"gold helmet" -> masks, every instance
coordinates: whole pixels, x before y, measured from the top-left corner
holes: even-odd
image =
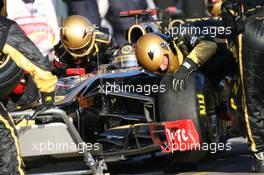
[[[161,64],[162,64],[164,58],[166,58],[168,63],[167,67],[166,72],[170,73],[174,73],[179,67],[179,62],[176,49],[170,46],[170,43],[167,42],[165,36],[152,33],[148,33],[139,38],[139,39],[136,43],[135,47],[135,51],[136,57],[140,65],[144,68],[152,72],[159,72]]]
[[[212,16],[218,16],[222,13],[222,9],[221,9],[223,2],[223,0],[209,0],[208,5],[208,9]]]
[[[7,14],[6,6],[7,6],[6,0],[1,0],[0,3],[1,13],[0,11],[1,15],[1,16],[5,16],[6,18]]]
[[[77,15],[73,15],[69,17],[64,21],[64,22],[60,32],[61,40],[65,47],[72,56],[76,58],[77,57],[83,57],[90,54],[94,49],[95,41],[95,36],[94,31],[95,27],[93,26],[89,20],[82,16]]]

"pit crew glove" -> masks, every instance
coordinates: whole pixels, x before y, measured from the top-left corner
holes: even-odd
[[[41,95],[42,104],[46,109],[54,107],[54,101],[55,95],[55,91],[49,93],[43,92],[40,93]]]
[[[191,59],[187,57],[184,61],[183,63],[175,73],[173,76],[172,84],[172,88],[175,92],[179,92],[182,91],[187,88],[187,84],[189,75],[198,68],[197,64]]]

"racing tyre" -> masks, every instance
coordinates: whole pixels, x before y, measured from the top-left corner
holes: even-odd
[[[0,56],[0,98],[10,93],[14,87],[18,84],[23,75],[24,71],[17,66],[10,57],[11,56]]]
[[[160,93],[158,98],[160,117],[160,121],[163,122],[173,121],[187,119],[191,119],[193,122],[199,134],[201,147],[203,143],[208,143],[208,144],[219,141],[219,121],[215,111],[216,107],[216,102],[213,91],[208,81],[202,74],[198,73],[194,73],[189,76],[188,88],[179,93],[174,92],[171,88],[172,77],[164,77],[162,81],[166,88],[166,90],[164,93]],[[193,151],[178,151],[174,152],[177,161],[186,163],[190,162],[194,162],[202,159],[206,157],[208,153],[207,151],[199,150]]]

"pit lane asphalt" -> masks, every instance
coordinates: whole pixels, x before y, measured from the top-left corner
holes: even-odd
[[[131,160],[121,161],[113,163],[108,164],[109,174],[130,175],[151,175],[168,174],[191,175],[212,175],[251,174],[255,173],[250,173],[253,161],[249,151],[248,145],[246,144],[245,139],[239,138],[234,138],[227,141],[232,143],[232,148],[230,152],[224,152],[217,154],[210,158],[206,160],[200,162],[196,164],[180,164],[171,160],[164,156],[155,156],[154,158],[149,156],[139,157],[135,159]],[[82,169],[84,166],[80,160],[73,160],[69,162],[58,163],[51,165],[46,165],[41,168],[34,167],[26,172],[30,174],[35,174],[48,172],[61,171],[60,166],[64,172],[73,169]]]

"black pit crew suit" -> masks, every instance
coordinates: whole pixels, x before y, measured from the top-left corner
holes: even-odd
[[[241,26],[236,26],[234,30],[235,33],[238,37],[235,43],[237,47],[238,52],[240,72],[243,90],[243,105],[245,116],[245,121],[247,126],[248,136],[251,146],[252,151],[256,153],[260,152],[264,152],[264,126],[263,128],[264,119],[264,64],[263,60],[264,56],[264,2],[261,0],[243,0],[242,2],[246,4],[245,8],[244,17],[244,22],[239,24],[233,21],[229,21],[223,17],[226,23],[234,23]],[[238,28],[241,31],[237,31]],[[233,28],[235,26],[231,25]]]
[[[112,59],[117,45],[115,41],[110,34],[106,34],[101,32],[95,32],[95,45],[92,52],[88,55],[84,57],[77,58],[73,58],[73,56],[66,50],[64,45],[61,42],[55,46],[55,53],[56,57],[53,62],[53,64],[55,68],[53,71],[55,75],[61,76],[65,76],[67,67],[68,68],[84,68],[86,69],[86,73],[90,73],[94,71],[95,71],[98,66],[98,65],[105,64],[109,63]],[[98,59],[99,57],[99,61],[98,63]]]
[[[49,71],[49,67],[45,67],[45,59],[35,45],[28,39],[24,33],[15,22],[4,17],[0,17],[0,48],[2,53],[5,54],[10,55],[11,59],[21,68],[29,72],[38,88],[41,92],[42,96],[42,103],[46,102],[51,104],[53,97],[51,94],[54,94],[55,86],[57,81],[57,77],[52,75]],[[24,173],[22,169],[22,160],[20,154],[19,145],[17,135],[15,129],[14,123],[11,117],[5,109],[2,103],[0,101],[0,174],[3,175],[18,174],[23,175]]]
[[[236,47],[239,60],[239,64],[242,87],[242,100],[248,139],[251,144],[251,149],[254,154],[254,169],[260,173],[264,173],[264,129],[263,125],[264,121],[264,65],[263,61],[264,55],[264,0],[226,0],[222,7],[223,11],[222,15],[225,25],[231,27],[233,31],[233,38],[229,38],[230,44],[232,44]]]

